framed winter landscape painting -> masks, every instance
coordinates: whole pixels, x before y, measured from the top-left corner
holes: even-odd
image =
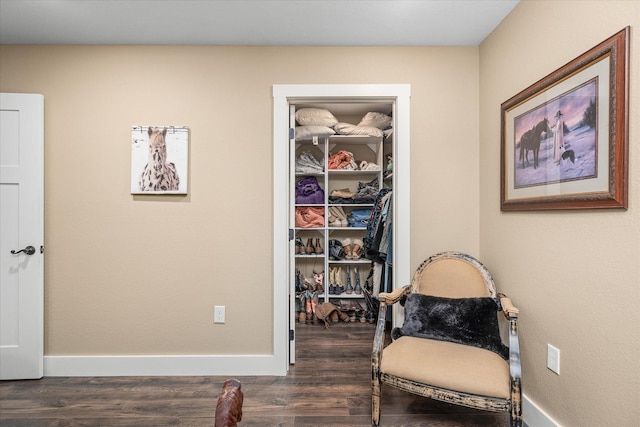
[[[189,129],[183,126],[132,126],[131,133],[131,194],[187,194],[188,174],[188,163]]]
[[[628,49],[629,27],[621,31],[503,103],[501,114],[501,211],[565,209],[627,208],[628,200]]]

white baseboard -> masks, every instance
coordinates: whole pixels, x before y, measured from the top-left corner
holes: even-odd
[[[523,419],[528,427],[563,427],[554,420],[527,396],[523,394],[522,399],[523,397],[522,405]]]
[[[288,365],[272,355],[181,355],[175,356],[159,355],[157,356],[44,356],[44,375],[53,377],[60,376],[230,376],[286,376]]]

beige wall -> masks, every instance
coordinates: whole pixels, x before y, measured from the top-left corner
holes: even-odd
[[[4,92],[37,92],[45,95],[45,227],[46,261],[45,330],[47,355],[152,354],[259,354],[272,351],[271,332],[272,258],[272,231],[272,85],[299,83],[411,83],[411,267],[434,252],[455,248],[481,257],[493,273],[500,288],[511,295],[522,311],[521,326],[525,394],[565,426],[631,425],[638,417],[639,364],[640,220],[638,205],[640,153],[635,148],[639,133],[638,68],[632,66],[630,120],[630,207],[628,211],[501,213],[499,207],[500,103],[624,27],[632,24],[631,58],[640,57],[639,2],[546,2],[522,1],[480,48],[112,47],[66,46],[0,46],[0,90]],[[129,194],[131,124],[187,125],[191,130],[189,195],[185,197],[134,197]],[[546,343],[560,347],[562,364],[560,377],[546,370]],[[227,325],[212,325],[212,307],[217,304],[227,305]]]
[[[640,316],[640,212],[639,207],[640,177],[639,173],[640,97],[639,63],[640,53],[640,1],[522,1],[480,47],[480,193],[481,255],[493,272],[499,286],[512,296],[522,312],[520,327],[523,362],[523,387],[525,394],[564,426],[637,426],[640,419]],[[499,208],[500,104],[527,87],[628,25],[631,26],[630,130],[629,135],[629,210],[501,213]],[[557,375],[546,368],[547,342],[561,349],[561,375]]]
[[[433,252],[455,248],[477,255],[479,247],[478,138],[479,68],[478,47],[447,48],[178,47],[4,46],[0,48],[0,90],[4,92],[37,92],[45,95],[45,355],[263,354],[273,352],[272,329],[273,256],[287,256],[273,253],[272,120],[272,84],[379,83],[407,83],[411,85],[411,168],[412,268]],[[185,125],[191,129],[189,196],[142,197],[130,195],[130,125]],[[227,324],[212,325],[213,305],[227,305]]]

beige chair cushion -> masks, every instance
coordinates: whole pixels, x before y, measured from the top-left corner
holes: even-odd
[[[498,355],[490,351],[470,346],[447,342],[413,337],[401,337],[384,349],[380,369],[383,373],[446,389],[477,395],[510,399],[510,379],[508,362],[503,359]]]

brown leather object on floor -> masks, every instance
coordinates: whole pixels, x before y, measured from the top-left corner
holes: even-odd
[[[241,385],[239,381],[235,379],[227,379],[223,385],[223,390],[217,402],[215,420],[215,427],[236,427],[238,422],[242,421],[242,414],[243,394],[241,390]]]

